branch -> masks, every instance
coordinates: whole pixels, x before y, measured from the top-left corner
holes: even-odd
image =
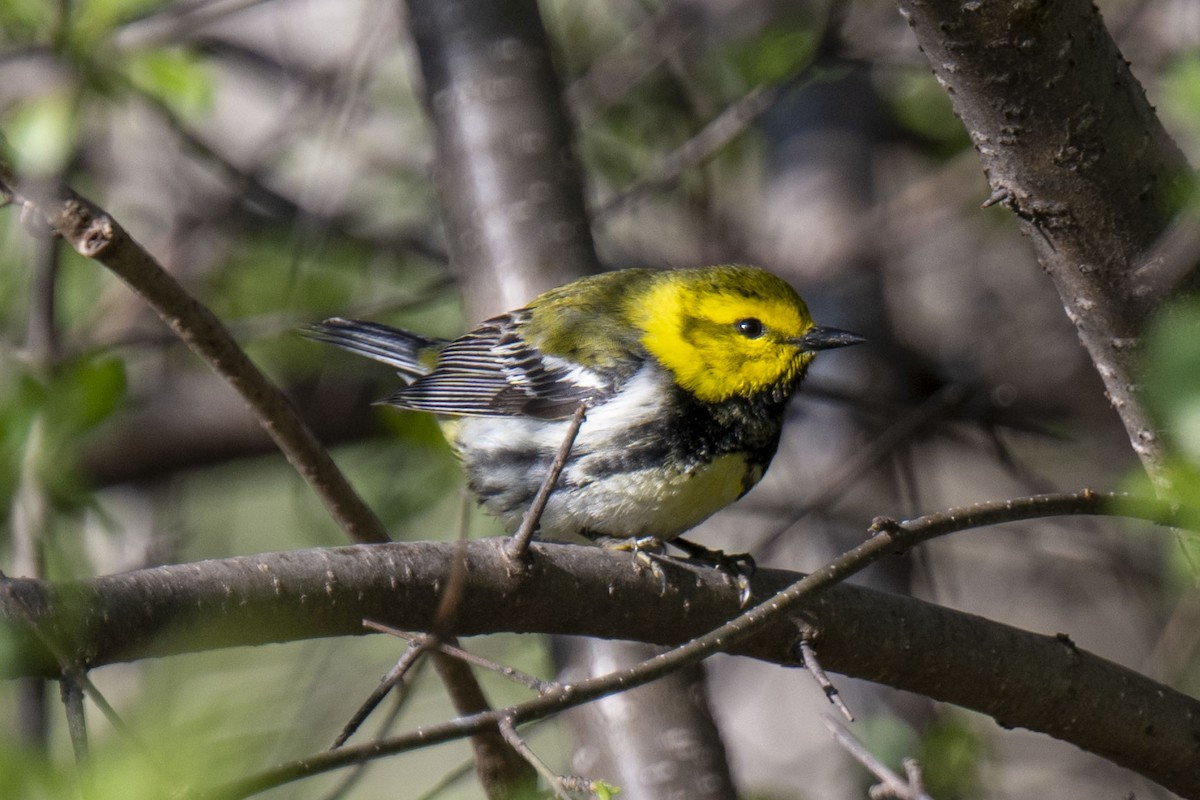
[[[0,162],[0,195],[23,203],[23,214],[34,214],[85,257],[99,261],[139,294],[190,348],[241,395],[272,439],[354,541],[387,542],[388,536],[381,522],[355,492],[308,427],[301,420],[285,396],[251,361],[217,317],[205,306],[186,292],[107,212],[64,186],[47,190],[19,185],[7,164]]]
[[[425,97],[435,130],[437,178],[452,268],[461,279],[468,308],[489,315],[518,307],[543,290],[599,270],[583,200],[582,177],[573,149],[571,132],[537,3],[532,0],[408,0],[409,22],[425,85]]]
[[[156,568],[58,586],[35,580],[11,580],[1,585],[0,614],[19,627],[24,614],[83,666],[222,647],[361,633],[363,617],[408,630],[428,630],[435,618],[440,592],[459,551],[471,580],[458,612],[457,633],[567,633],[683,646],[612,678],[586,681],[515,707],[471,716],[363,747],[374,753],[392,752],[492,728],[504,714],[524,723],[616,689],[643,683],[717,649],[794,666],[803,629],[813,630],[824,667],[990,714],[1005,727],[1025,727],[1063,739],[1138,772],[1185,796],[1200,795],[1197,737],[1200,732],[1200,702],[1076,647],[1066,636],[1041,636],[912,599],[835,583],[874,560],[939,534],[973,525],[1063,513],[1101,513],[1112,497],[1084,493],[1035,497],[951,511],[904,523],[879,521],[881,533],[811,576],[761,569],[751,582],[755,597],[770,599],[727,624],[740,611],[739,591],[718,571],[665,562],[666,586],[651,571],[630,569],[629,555],[569,545],[535,544],[529,580],[512,581],[499,539],[457,543],[407,543],[281,553]],[[4,668],[6,675],[57,672],[55,660],[28,635]],[[369,753],[350,748],[291,768],[283,779],[355,762]],[[1164,505],[1150,504],[1132,514],[1176,525]]]
[[[877,778],[881,782],[870,789],[869,796],[872,800],[883,798],[896,798],[896,800],[932,800],[921,785],[921,771],[916,762],[910,759],[905,759],[906,781],[902,779],[876,757],[838,721],[827,715],[822,720],[838,744]]]
[[[1057,288],[1066,311],[1101,376],[1133,446],[1152,478],[1163,484],[1164,441],[1141,403],[1135,353],[1147,319],[1174,287],[1146,282],[1156,265],[1147,260],[1166,231],[1178,204],[1189,167],[1167,134],[1109,34],[1092,0],[1063,0],[1051,3],[962,3],[957,0],[897,0],[900,7],[972,139],[994,192],[988,204],[1001,204],[1013,211]]]

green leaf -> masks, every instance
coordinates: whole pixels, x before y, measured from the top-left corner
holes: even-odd
[[[620,787],[609,784],[601,780],[596,780],[593,785],[594,794],[600,800],[611,800],[616,795],[621,793]]]
[[[1161,104],[1165,114],[1192,128],[1194,134],[1200,132],[1200,53],[1192,53],[1178,59],[1168,67],[1164,76],[1161,93],[1162,97]]]
[[[45,36],[45,32],[51,27],[55,19],[55,5],[44,0],[4,0],[0,5],[0,31],[4,35],[3,41],[24,41]]]
[[[1146,400],[1149,408],[1166,434],[1173,449],[1187,462],[1195,467],[1200,467],[1200,303],[1193,301],[1170,306],[1160,314],[1147,337],[1145,361]]]
[[[180,48],[157,48],[136,54],[128,60],[126,67],[127,75],[134,85],[146,93],[158,98],[186,117],[195,118],[208,112],[212,109],[214,90],[213,81],[205,62],[194,52]]]
[[[61,172],[70,158],[75,145],[77,130],[76,99],[73,91],[59,89],[16,104],[8,113],[4,122],[4,131],[9,140],[18,172],[28,176],[50,176]]]
[[[734,45],[729,53],[731,63],[747,86],[779,83],[799,72],[814,57],[819,40],[819,31],[811,26],[776,26],[768,29],[754,39]]]
[[[89,430],[110,416],[120,405],[125,396],[126,380],[124,362],[114,357],[103,357],[78,361],[63,370],[54,380],[51,395],[51,412],[66,433],[77,434]]]

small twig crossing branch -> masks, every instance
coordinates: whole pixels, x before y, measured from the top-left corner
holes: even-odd
[[[61,697],[64,706],[69,736],[76,762],[81,766],[86,762],[89,750],[88,737],[83,705],[84,695],[80,686],[70,675],[65,675],[59,680]]]
[[[528,548],[545,508],[569,457],[572,446],[585,419],[588,403],[584,399],[579,404],[570,420],[562,442],[541,485],[523,519],[521,524],[507,544],[504,552],[510,561],[517,562],[523,560],[528,552]]]
[[[540,694],[552,688],[555,684],[536,677],[515,668],[500,664],[445,642],[427,645],[440,652],[458,659],[468,664],[486,669],[524,686]],[[415,634],[400,630],[387,625],[366,619],[363,624],[368,629],[405,639],[411,642],[428,641],[428,636],[421,634]]]
[[[505,741],[529,763],[546,782],[550,786],[555,798],[559,800],[573,800],[567,785],[568,780],[554,772],[543,760],[536,755],[522,737],[517,732],[512,718],[508,716],[502,716],[498,722],[499,730]]]
[[[818,661],[815,651],[812,646],[813,631],[806,629],[803,633],[797,645],[803,664],[823,691],[830,703],[836,707],[849,722],[853,722],[854,718],[848,707],[841,698],[840,694]]]
[[[402,682],[417,660],[426,650],[431,637],[423,636],[409,641],[409,645],[398,660],[372,691],[368,697],[359,707],[343,727],[331,745],[331,751],[342,747],[392,689]]]

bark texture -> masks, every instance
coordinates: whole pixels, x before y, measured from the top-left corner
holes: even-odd
[[[408,630],[428,630],[436,619],[441,590],[460,557],[468,578],[454,633],[562,633],[672,645],[690,641],[741,612],[737,588],[716,570],[668,565],[665,584],[648,570],[630,570],[629,555],[569,545],[535,544],[533,567],[526,580],[514,580],[500,552],[503,540],[491,539],[460,544],[418,542],[295,551],[167,566],[59,585],[29,578],[0,581],[0,620],[11,636],[12,656],[0,665],[0,676],[61,673],[52,651],[81,667],[216,648],[365,633],[363,618]],[[1200,702],[1077,647],[1065,636],[1042,636],[909,598],[842,584],[831,588],[792,614],[727,647],[729,652],[794,666],[802,626],[815,627],[817,652],[825,668],[921,694],[989,714],[1001,724],[1044,732],[1123,765],[1186,797],[1200,797]],[[756,603],[799,579],[799,574],[763,569],[751,581]]]
[[[1091,0],[1024,0],[1015,3],[963,2],[956,0],[897,0],[900,7],[972,139],[994,192],[992,201],[1007,206],[1020,220],[1105,384],[1108,395],[1126,427],[1133,447],[1152,476],[1161,480],[1164,444],[1139,397],[1136,352],[1147,319],[1174,287],[1150,280],[1156,265],[1147,257],[1168,227],[1187,175],[1187,163],[1160,123]]]
[[[584,207],[582,181],[548,43],[536,3],[529,0],[408,0],[410,27],[418,48],[427,104],[436,129],[436,170],[452,266],[460,277],[470,309],[496,313],[519,307],[543,290],[599,270]]]

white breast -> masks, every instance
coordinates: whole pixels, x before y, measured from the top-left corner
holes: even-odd
[[[603,536],[673,538],[733,501],[759,476],[749,476],[745,459],[737,454],[724,455],[704,465],[652,466],[617,472],[597,468],[601,460],[610,461],[616,447],[630,447],[629,433],[644,426],[646,436],[662,435],[665,426],[654,424],[663,419],[668,375],[658,366],[648,363],[610,400],[589,410],[572,449],[573,454],[539,525],[545,538],[571,537],[584,530]],[[518,417],[465,417],[453,421],[453,435],[473,488],[487,511],[501,518],[510,530],[515,529],[565,436],[568,421],[549,421]]]

